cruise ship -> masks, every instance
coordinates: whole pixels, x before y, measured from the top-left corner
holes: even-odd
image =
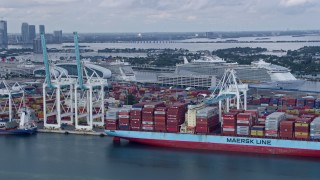
[[[199,59],[190,62],[184,57],[184,64],[177,64],[175,72],[177,74],[214,75],[218,78],[222,77],[223,74],[227,68],[235,69],[240,80],[245,83],[250,83],[252,87],[266,88],[287,89],[291,89],[303,84],[305,82],[302,80],[298,80],[293,76],[288,68],[268,63],[261,59],[257,61],[252,62],[251,65],[240,65],[237,63],[228,63],[220,57],[216,56],[203,56]]]

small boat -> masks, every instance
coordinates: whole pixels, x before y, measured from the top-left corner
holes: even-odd
[[[11,121],[10,122],[8,118],[2,118],[0,121],[0,135],[26,135],[35,134],[37,131],[37,127],[35,122],[36,118],[34,110],[32,110],[28,108],[23,108],[20,113],[20,119],[14,119]]]

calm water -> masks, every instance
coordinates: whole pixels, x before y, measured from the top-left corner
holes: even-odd
[[[83,136],[52,134],[39,134],[35,136],[24,137],[12,136],[0,136],[0,142],[1,146],[0,151],[1,160],[0,169],[0,179],[8,180],[15,179],[32,180],[36,179],[43,180],[62,180],[66,179],[75,180],[82,180],[86,179],[95,180],[130,179],[149,180],[176,180],[181,179],[192,180],[199,179],[203,180],[208,179],[251,179],[268,180],[272,179],[291,180],[298,180],[302,179],[315,180],[319,180],[320,174],[320,159],[312,159],[272,156],[253,155],[181,150],[173,149],[158,148],[134,144],[124,143],[120,145],[113,145],[111,138],[105,137]]]

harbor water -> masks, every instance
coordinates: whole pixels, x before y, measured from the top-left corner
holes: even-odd
[[[1,156],[0,173],[0,179],[47,180],[62,180],[66,179],[71,180],[109,180],[128,179],[151,180],[177,179],[192,180],[199,179],[203,180],[210,179],[251,179],[268,180],[272,179],[291,180],[298,180],[303,179],[314,180],[318,180],[320,176],[319,168],[320,166],[320,159],[288,157],[265,155],[247,154],[220,152],[194,151],[179,149],[160,148],[128,143],[122,140],[121,144],[113,144],[112,139],[108,137],[74,135],[54,134],[42,134],[40,133],[34,136],[0,136],[0,142],[1,146],[0,151]]]

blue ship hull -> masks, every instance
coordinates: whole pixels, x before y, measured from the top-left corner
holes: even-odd
[[[8,130],[0,129],[0,135],[31,135],[36,133],[37,132],[37,128],[31,128],[29,129],[12,129]]]

